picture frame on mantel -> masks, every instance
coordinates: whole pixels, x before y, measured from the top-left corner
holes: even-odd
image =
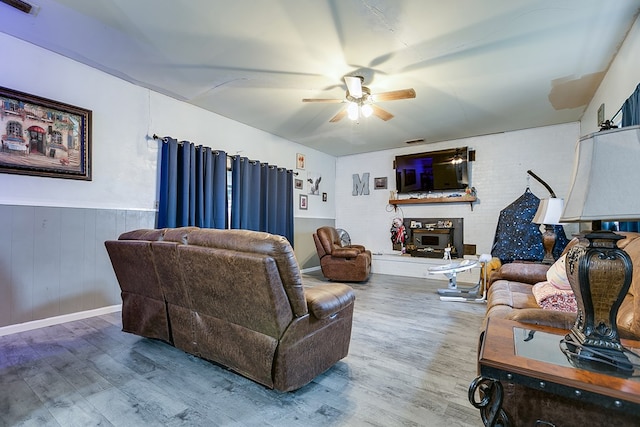
[[[0,156],[0,172],[43,177],[61,178],[91,181],[91,131],[92,111],[90,110],[7,88],[0,87],[0,133],[1,137]]]

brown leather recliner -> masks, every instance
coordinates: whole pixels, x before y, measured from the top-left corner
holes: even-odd
[[[342,246],[340,237],[336,229],[332,227],[326,226],[317,229],[313,236],[317,251],[323,275],[330,280],[350,282],[360,282],[368,279],[371,269],[371,252],[361,245],[354,244],[347,246]]]
[[[122,319],[124,331],[165,341],[186,352],[221,364],[242,375],[268,387],[283,391],[295,390],[308,383],[347,355],[350,341],[355,294],[350,286],[338,282],[305,288],[292,247],[285,237],[247,230],[222,230],[186,227],[160,230],[136,230],[124,233],[118,239],[104,242],[122,291]]]

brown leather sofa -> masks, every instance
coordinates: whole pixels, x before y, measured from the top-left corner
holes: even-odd
[[[219,230],[188,227],[175,229],[139,230],[123,233],[119,239],[105,242],[122,294],[122,318],[124,331],[165,341],[186,352],[223,365],[242,375],[268,387],[283,391],[290,391],[303,386],[348,354],[355,296],[351,287],[343,284],[326,284],[314,287],[304,287],[292,247],[284,237],[246,230]]]
[[[328,279],[336,281],[355,282],[360,282],[368,279],[371,269],[371,252],[361,245],[354,244],[347,246],[342,246],[341,240],[336,229],[332,227],[326,226],[317,229],[313,236],[323,275]]]
[[[499,269],[491,274],[487,296],[487,309],[485,317],[485,325],[488,318],[495,317],[513,320],[525,323],[550,326],[569,330],[575,322],[576,314],[544,309],[539,307],[532,292],[532,286],[536,283],[547,280],[546,273],[550,266],[542,264],[515,262],[502,265]],[[634,267],[631,286],[618,312],[617,319],[618,332],[621,338],[640,339],[640,233],[628,232],[618,232],[627,237],[618,241],[618,246],[630,255]],[[572,245],[577,244],[577,238],[571,241],[564,250],[565,254]]]

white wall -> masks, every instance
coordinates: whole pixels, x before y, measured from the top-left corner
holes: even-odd
[[[533,178],[528,179],[527,170],[531,170],[548,183],[559,198],[566,195],[571,177],[574,145],[580,134],[579,122],[565,124],[417,146],[338,158],[336,170],[336,191],[337,197],[336,226],[348,230],[354,243],[361,243],[378,253],[393,253],[390,237],[391,220],[396,217],[464,217],[464,244],[476,244],[478,254],[490,252],[500,211],[523,194],[529,184],[532,193],[541,198],[549,197],[548,191]],[[465,146],[476,151],[476,161],[471,163],[471,185],[477,189],[478,202],[474,203],[472,211],[468,203],[415,205],[401,205],[396,212],[388,203],[390,190],[395,188],[395,175],[392,165],[395,155]],[[370,172],[370,195],[352,196],[352,174],[361,175],[365,172]],[[388,177],[388,190],[373,190],[374,177]],[[574,225],[564,227],[568,237],[578,229]]]
[[[605,103],[605,119],[611,119],[625,101],[633,92],[640,82],[640,16],[632,27],[603,80],[584,113],[581,122],[581,134],[584,135],[598,131],[597,120],[597,111],[601,104]],[[620,122],[621,115],[617,115],[615,122]]]
[[[335,158],[154,92],[141,88],[59,55],[0,33],[0,51],[5,59],[0,76],[0,86],[92,110],[92,181],[81,181],[0,173],[0,286],[0,327],[109,306],[120,303],[119,288],[104,246],[104,240],[114,239],[128,229],[154,227],[155,202],[158,198],[158,168],[160,141],[152,139],[152,135],[169,136],[295,170],[300,173],[297,178],[306,180],[308,171],[323,176],[319,191],[328,193],[328,202],[321,202],[321,196],[309,196],[308,210],[298,210],[298,195],[309,189],[295,190],[296,222],[301,230],[312,230],[333,220],[335,208]],[[304,244],[296,245],[296,257],[307,263],[316,252],[311,242],[311,233],[294,235]],[[296,153],[306,155],[305,170],[296,170]]]
[[[150,119],[147,135],[170,136],[223,150],[232,155],[237,154],[291,169],[299,174],[295,177],[304,181],[303,190],[294,190],[294,200],[297,217],[311,218],[333,218],[335,210],[335,198],[328,194],[327,202],[321,202],[321,196],[308,196],[309,202],[307,210],[298,210],[298,194],[308,194],[309,186],[306,181],[309,173],[319,174],[323,177],[318,188],[320,192],[332,193],[335,176],[335,158],[331,156],[276,136],[211,113],[200,108],[176,101],[158,93],[150,92]],[[298,153],[305,155],[305,170],[296,169],[296,157]],[[154,175],[156,162],[154,157],[153,170]],[[157,144],[153,142],[154,152]]]
[[[605,119],[611,119],[640,82],[640,18],[638,18],[623,43],[594,97],[587,107],[580,122],[418,146],[395,150],[339,158],[336,167],[336,226],[347,229],[354,242],[366,244],[375,252],[391,253],[390,233],[391,221],[395,216],[416,217],[461,217],[465,219],[464,243],[477,244],[477,253],[488,253],[492,245],[499,212],[521,194],[527,186],[526,170],[530,169],[548,183],[559,197],[566,197],[571,177],[575,145],[579,137],[599,130],[597,123],[597,109],[605,102]],[[386,176],[392,189],[395,183],[392,161],[396,154],[444,149],[459,146],[468,146],[476,150],[476,162],[472,163],[471,183],[477,190],[479,199],[472,212],[467,204],[421,205],[404,205],[396,213],[388,203],[389,190],[373,190],[373,178]],[[367,196],[352,196],[352,173],[371,172],[371,194]],[[529,181],[532,192],[539,197],[548,197],[548,192],[532,177]],[[564,225],[567,238],[578,231],[577,224]]]
[[[169,136],[256,159],[290,169],[295,169],[296,152],[306,155],[306,169],[298,176],[305,179],[308,171],[321,173],[323,177],[321,191],[330,192],[334,188],[335,162],[333,157],[146,89],[141,88],[59,55],[0,33],[0,50],[6,58],[11,58],[11,66],[4,64],[0,78],[1,86],[89,109],[93,111],[92,152],[93,181],[82,181],[4,174],[0,174],[0,204],[95,208],[140,209],[153,211],[157,197],[157,167],[160,142],[152,139],[152,135]],[[310,203],[308,210],[295,213],[303,217],[333,218],[335,197],[331,194],[326,203]]]

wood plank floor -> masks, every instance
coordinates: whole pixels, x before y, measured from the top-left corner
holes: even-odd
[[[474,303],[440,302],[436,290],[447,282],[386,275],[373,275],[367,283],[353,284],[356,294],[352,340],[348,356],[308,385],[294,392],[282,393],[267,389],[219,366],[194,357],[163,343],[121,332],[120,312],[7,336],[0,337],[0,426],[143,426],[147,425],[192,426],[482,426],[479,414],[467,401],[467,387],[476,374],[476,345],[485,305]],[[322,277],[315,273],[305,275],[305,285],[312,286],[324,283]]]

